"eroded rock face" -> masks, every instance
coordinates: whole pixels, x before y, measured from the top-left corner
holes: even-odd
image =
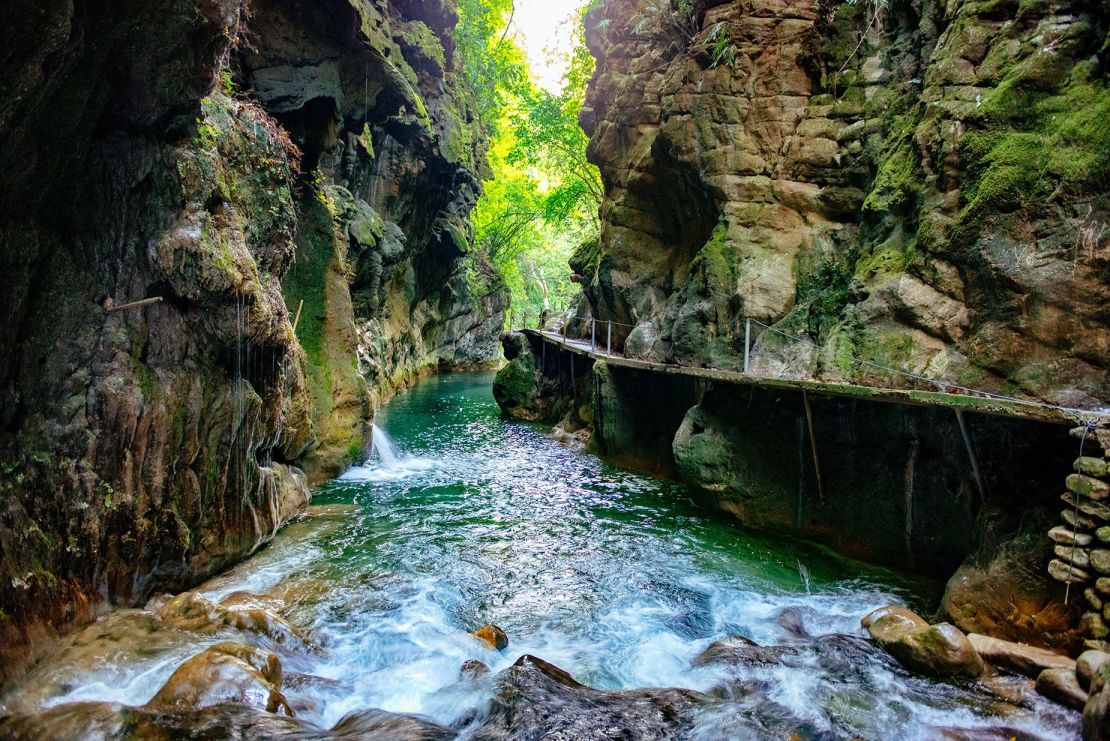
[[[639,357],[735,369],[742,359],[745,316],[825,345],[822,351],[766,333],[755,342],[756,371],[899,385],[898,377],[844,360],[851,356],[964,384],[1071,404],[1096,405],[1110,397],[1110,320],[1107,316],[1110,206],[1100,182],[1110,170],[1105,120],[1110,103],[1105,84],[1105,11],[1077,1],[1032,5],[916,0],[891,8],[834,2],[696,2],[685,12],[652,14],[635,0],[609,0],[594,5],[586,21],[589,44],[599,62],[581,121],[591,138],[589,156],[602,170],[606,188],[600,246],[578,256],[593,316],[636,326],[623,347]]]
[[[179,591],[255,551],[308,502],[308,479],[328,475],[359,456],[376,399],[425,369],[480,363],[494,356],[505,296],[492,276],[482,295],[474,295],[466,278],[467,216],[476,196],[484,139],[453,57],[454,3],[252,2],[249,14],[241,0],[187,0],[167,5],[126,0],[107,9],[21,3],[6,26],[0,142],[0,298],[7,309],[0,323],[0,571],[0,682],[24,665],[56,630],[90,618],[107,603],[140,604],[157,591]]]

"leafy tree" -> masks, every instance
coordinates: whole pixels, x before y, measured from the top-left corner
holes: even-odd
[[[535,85],[530,79],[526,58],[506,29],[512,14],[511,0],[463,0],[460,5],[459,49],[468,83],[474,88],[479,112],[493,137],[488,157],[489,177],[484,182],[484,192],[473,214],[476,230],[476,263],[489,264],[499,273],[511,291],[511,316],[535,320],[543,309],[564,307],[578,288],[572,281],[567,259],[576,244],[597,236],[602,187],[599,172],[585,159],[588,140],[577,122],[594,62],[585,45],[582,13],[577,18],[575,45],[566,59],[565,88],[557,95]]]

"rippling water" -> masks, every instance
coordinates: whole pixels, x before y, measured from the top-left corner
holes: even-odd
[[[214,600],[241,589],[270,595],[288,620],[311,631],[324,648],[312,654],[282,653],[285,670],[340,680],[301,689],[304,717],[329,726],[348,711],[370,707],[425,714],[448,724],[485,705],[491,682],[457,683],[460,663],[478,657],[497,671],[524,653],[539,655],[596,688],[679,686],[702,690],[728,685],[727,698],[706,711],[701,733],[706,738],[750,735],[738,729],[761,729],[774,736],[802,721],[812,732],[871,738],[935,738],[940,728],[984,729],[1003,725],[1048,738],[1075,736],[1079,716],[1034,697],[1023,710],[1001,705],[981,689],[935,683],[907,674],[879,652],[837,654],[818,637],[840,633],[860,635],[859,617],[890,602],[906,602],[928,614],[938,595],[938,585],[846,560],[808,543],[750,533],[697,507],[684,487],[629,473],[552,441],[539,426],[502,420],[490,394],[490,373],[435,377],[398,396],[381,411],[376,423],[391,433],[406,457],[388,469],[373,461],[318,489],[312,504],[325,506],[315,517],[288,527],[267,550],[202,588]],[[183,658],[226,636],[178,635],[141,648],[121,648],[71,677],[44,704],[92,698],[144,703]],[[763,644],[790,643],[797,651],[785,665],[745,669],[691,668],[691,660],[713,640],[738,633]],[[503,627],[511,644],[503,653],[485,649],[467,633],[489,622]],[[795,608],[809,637],[799,637],[779,624],[783,608]]]

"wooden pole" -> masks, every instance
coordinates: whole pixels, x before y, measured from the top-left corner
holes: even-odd
[[[814,463],[820,501],[823,504],[825,500],[825,495],[823,481],[819,459],[817,444],[814,432],[813,418],[807,391],[803,391],[803,398],[808,430],[808,434],[810,441],[812,458]]]
[[[297,309],[292,327],[294,333],[295,333],[299,322],[299,318],[303,307],[303,299],[300,301]]]
[[[611,345],[612,327],[612,323],[611,318],[608,322],[607,347],[607,355],[611,355]]]
[[[108,312],[113,312],[126,309],[135,308],[162,302],[164,297],[158,296],[118,305],[109,305],[104,308]]]
[[[751,320],[748,316],[745,321],[744,359],[743,368],[744,373],[749,373],[750,342],[750,338]]]
[[[965,447],[980,496],[980,503],[984,502],[986,497],[985,486],[980,471],[977,459],[971,437],[963,415],[963,410],[956,408],[955,412]]]

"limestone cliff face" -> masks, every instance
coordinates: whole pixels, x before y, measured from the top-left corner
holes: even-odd
[[[20,669],[51,635],[113,603],[139,603],[154,590],[179,589],[243,558],[264,543],[309,500],[306,475],[335,471],[359,452],[375,396],[429,365],[478,363],[493,354],[502,300],[492,277],[482,293],[467,262],[466,215],[475,195],[482,140],[451,61],[451,30],[457,18],[450,3],[380,3],[195,0],[154,3],[124,0],[106,4],[17,2],[1,35],[6,50],[0,69],[0,301],[0,503],[0,681]]]
[[[624,346],[633,355],[730,368],[741,364],[744,318],[750,316],[823,345],[820,351],[768,332],[755,343],[756,368],[770,373],[899,385],[906,380],[852,361],[852,357],[971,386],[1084,407],[1110,400],[1110,206],[1105,187],[1110,171],[1110,95],[1106,87],[1106,5],[1079,1],[991,2],[912,0],[869,2],[746,0],[685,3],[605,0],[587,16],[588,39],[599,63],[582,119],[607,188],[600,248],[575,256],[594,316],[635,325]]]

